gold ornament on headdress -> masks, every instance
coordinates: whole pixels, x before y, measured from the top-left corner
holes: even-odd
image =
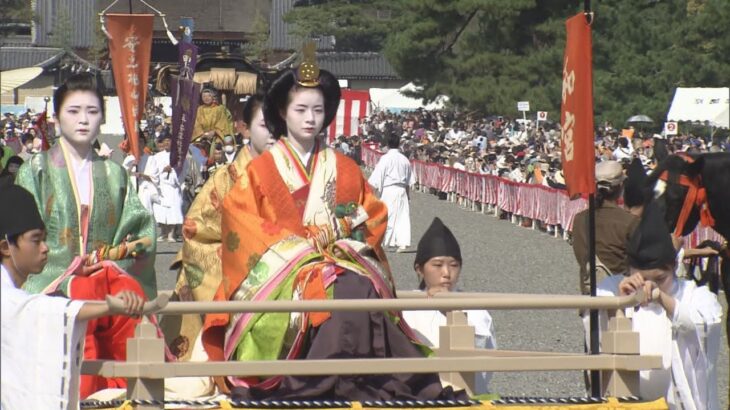
[[[316,62],[315,55],[316,47],[314,41],[307,41],[303,47],[303,60],[296,72],[297,74],[297,83],[304,87],[315,87],[319,85],[319,78],[320,70]]]

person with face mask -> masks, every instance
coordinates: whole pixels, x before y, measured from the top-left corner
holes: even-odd
[[[71,77],[54,92],[54,112],[61,136],[49,150],[36,154],[19,169],[15,182],[32,194],[47,227],[48,260],[40,273],[28,277],[22,287],[29,293],[61,294],[73,299],[104,299],[106,295],[128,290],[148,299],[157,297],[157,290],[154,263],[156,250],[154,220],[141,204],[124,168],[115,162],[98,156],[92,148],[93,141],[98,137],[104,116],[103,98],[92,75],[85,73]],[[83,358],[87,360],[101,359],[126,360],[126,339],[132,336],[139,320],[125,317],[111,317],[88,322]],[[81,398],[104,388],[126,387],[126,379],[83,375],[80,382]],[[123,252],[115,253],[109,251],[123,248]]]
[[[223,138],[223,151],[225,159],[225,164],[231,164],[237,156],[238,151],[233,136],[228,135]]]

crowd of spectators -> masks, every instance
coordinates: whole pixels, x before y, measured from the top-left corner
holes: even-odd
[[[537,121],[510,118],[505,116],[482,116],[444,111],[417,110],[413,112],[396,113],[380,112],[365,119],[360,125],[361,137],[365,142],[385,146],[385,137],[391,133],[401,134],[401,151],[410,159],[436,163],[470,172],[495,175],[518,182],[537,183],[557,188],[565,187],[561,168],[560,124],[549,121]],[[631,127],[617,128],[607,123],[595,130],[595,147],[597,161],[614,159],[628,166],[633,158],[640,158],[647,171],[656,166],[655,146],[658,140],[662,140],[661,146],[666,148],[669,154],[677,152],[698,153],[703,152],[730,151],[730,145],[726,137],[714,137],[700,136],[689,133],[669,137],[639,128]],[[337,146],[345,153],[353,151],[353,147],[360,148],[360,138],[339,136]]]
[[[13,183],[15,174],[22,163],[26,161],[34,154],[42,150],[43,144],[41,133],[41,127],[43,127],[47,138],[51,141],[54,137],[54,130],[51,117],[46,122],[40,117],[46,113],[37,113],[29,109],[21,114],[4,113],[0,118],[0,185]]]

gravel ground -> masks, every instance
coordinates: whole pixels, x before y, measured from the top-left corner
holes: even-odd
[[[413,244],[411,253],[388,253],[399,289],[414,289],[418,283],[412,266],[415,255],[415,245],[434,217],[439,216],[459,240],[464,260],[461,283],[462,289],[472,291],[559,294],[578,294],[577,266],[568,243],[540,232],[520,227],[494,217],[461,209],[458,205],[440,200],[430,194],[414,193],[411,205]],[[581,323],[576,311],[492,311],[498,346],[503,349],[572,352],[583,352],[583,339]],[[506,396],[546,396],[551,397],[582,396],[584,392],[582,372],[514,372],[494,374],[491,384],[491,390]],[[157,272],[159,290],[174,288],[175,275],[168,268],[181,244],[159,243],[158,247]],[[723,339],[718,369],[718,383],[722,408],[727,408],[728,376],[728,359],[727,342]]]

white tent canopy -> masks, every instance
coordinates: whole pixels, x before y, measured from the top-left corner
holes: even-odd
[[[448,100],[447,96],[438,96],[434,102],[424,105],[420,99],[405,96],[402,92],[412,91],[416,90],[416,86],[412,82],[399,89],[389,88],[372,88],[369,90],[370,94],[370,99],[373,105],[376,110],[407,111],[415,110],[419,108],[423,108],[427,110],[433,110],[442,109]]]
[[[714,126],[724,128],[730,128],[730,88],[726,87],[722,88],[677,88],[667,117],[667,121],[677,121],[708,122]]]
[[[0,73],[0,77],[2,80],[0,83],[0,92],[4,94],[5,93],[10,92],[14,89],[19,87],[31,81],[37,77],[43,72],[43,68],[39,67],[30,67],[5,71]]]

